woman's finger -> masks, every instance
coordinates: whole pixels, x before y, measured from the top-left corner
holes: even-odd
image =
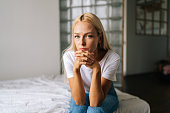
[[[86,65],[89,66],[87,65],[91,66],[93,63],[86,62],[81,61],[78,63],[82,65]]]
[[[92,65],[94,62],[94,60],[92,60],[86,57],[80,57],[82,58],[77,58],[77,59],[81,64],[88,65]]]
[[[75,57],[87,57],[92,60],[94,60],[94,53],[91,53],[87,51],[78,51],[75,53]]]
[[[78,62],[79,61],[88,62],[90,60],[86,57],[77,57]]]

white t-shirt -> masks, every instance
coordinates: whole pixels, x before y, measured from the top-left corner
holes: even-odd
[[[103,58],[99,63],[101,67],[101,76],[106,79],[113,81],[116,81],[116,71],[118,67],[120,62],[120,58],[119,55],[111,50],[108,50],[104,57]],[[75,58],[74,51],[66,51],[68,52],[64,53],[63,57],[64,65],[67,76],[67,78],[70,78],[74,76],[73,71],[73,67],[75,60]],[[91,81],[92,77],[92,69],[89,68],[84,65],[82,65],[80,69],[81,76],[84,84],[85,92],[89,92],[90,90]]]

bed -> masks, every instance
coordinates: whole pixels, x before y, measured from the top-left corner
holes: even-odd
[[[43,75],[41,76],[14,80],[0,81],[0,112],[3,113],[69,113],[69,103],[71,95],[70,91],[69,86],[63,76],[59,75],[60,76],[52,76]],[[119,103],[119,108],[113,113],[150,113],[150,109],[149,104],[145,101],[137,97],[123,92],[115,88],[116,92],[117,92],[120,104]]]

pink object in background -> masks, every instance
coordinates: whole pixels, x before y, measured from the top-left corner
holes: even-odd
[[[163,74],[166,75],[170,74],[170,65],[165,65],[163,68]]]

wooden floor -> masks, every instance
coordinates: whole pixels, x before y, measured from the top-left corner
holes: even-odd
[[[149,73],[151,74],[134,75],[128,76],[125,77],[124,85],[125,83],[124,91],[133,95],[135,95],[148,102],[151,108],[151,113],[170,113],[170,81],[166,81],[162,79],[161,79],[159,75],[154,73]]]

